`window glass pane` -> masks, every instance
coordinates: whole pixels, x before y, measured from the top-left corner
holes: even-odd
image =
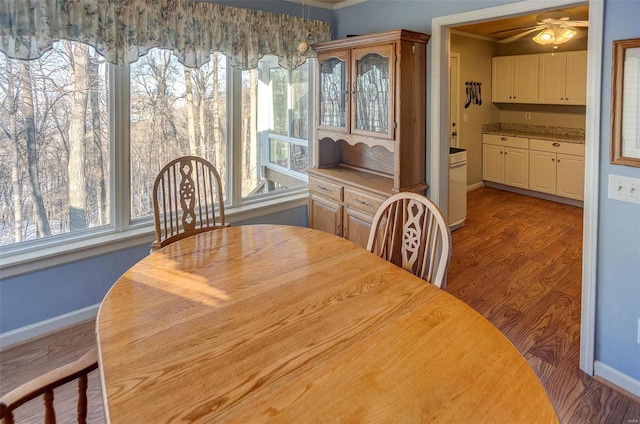
[[[290,135],[296,138],[308,140],[308,136],[309,92],[309,80],[308,63],[305,64],[295,69],[291,72],[291,92],[292,97],[291,114],[291,130]]]
[[[212,163],[220,173],[226,197],[227,176],[227,137],[226,125],[227,119],[226,60],[223,54],[213,54],[210,61],[198,69],[185,68],[169,50],[154,49],[131,65],[131,213],[132,219],[153,215],[152,190],[155,179],[161,168],[173,159],[186,155],[195,155],[203,157]]]
[[[284,142],[276,140],[272,140],[270,144],[270,153],[269,162],[283,167],[287,167],[289,158],[289,143]]]
[[[287,115],[289,111],[288,104],[288,71],[280,68],[273,68],[269,69],[270,75],[271,99],[271,106],[273,113],[273,122],[271,126],[271,133],[288,136],[288,117]]]
[[[110,224],[109,195],[109,126],[107,65],[92,47],[81,43],[58,41],[41,58],[29,61],[13,60],[0,53],[0,197],[0,246],[78,231]]]
[[[279,67],[276,56],[266,56],[260,61],[258,69],[242,72],[242,194],[244,198],[271,193],[306,184],[306,177],[308,162],[308,64],[303,65],[293,71],[288,71]]]

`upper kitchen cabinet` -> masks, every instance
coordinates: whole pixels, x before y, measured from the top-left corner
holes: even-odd
[[[492,60],[492,101],[496,103],[538,103],[538,61],[539,59],[537,54],[529,55],[505,56],[494,57]]]
[[[586,87],[587,51],[575,51],[550,54],[541,54],[539,69],[540,74],[539,97],[540,103],[551,104],[586,105]]]

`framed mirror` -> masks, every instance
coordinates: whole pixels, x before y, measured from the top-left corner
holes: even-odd
[[[613,41],[612,112],[611,113],[612,121],[611,155],[611,163],[616,164],[640,167],[640,38],[634,39]]]

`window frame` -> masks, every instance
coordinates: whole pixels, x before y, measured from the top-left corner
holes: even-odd
[[[41,239],[32,240],[2,247],[0,254],[0,279],[5,279],[117,251],[152,243],[155,238],[153,216],[132,220],[130,206],[130,125],[117,125],[121,122],[129,123],[130,113],[130,68],[109,64],[109,157],[110,165],[109,182],[111,186],[109,203],[111,223],[103,226]],[[228,65],[227,79],[228,99],[228,137],[231,142],[227,151],[227,159],[231,177],[228,181],[229,205],[225,205],[225,216],[227,221],[232,224],[304,206],[308,204],[308,186],[301,186],[263,196],[242,199],[242,172],[234,172],[242,169],[241,138],[242,72]],[[308,152],[309,168],[315,165],[315,148],[316,142],[315,119],[317,107],[315,100],[317,91],[315,82],[316,59],[309,59]]]

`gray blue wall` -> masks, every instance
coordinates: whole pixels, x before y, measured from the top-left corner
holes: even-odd
[[[612,45],[613,40],[640,38],[640,0],[615,1],[609,0],[605,3],[604,37],[603,44],[601,133],[600,141],[599,208],[596,331],[596,359],[635,379],[640,381],[640,345],[636,341],[640,316],[640,205],[626,203],[608,199],[608,175],[612,174],[640,178],[640,168],[609,164],[610,142]]]

